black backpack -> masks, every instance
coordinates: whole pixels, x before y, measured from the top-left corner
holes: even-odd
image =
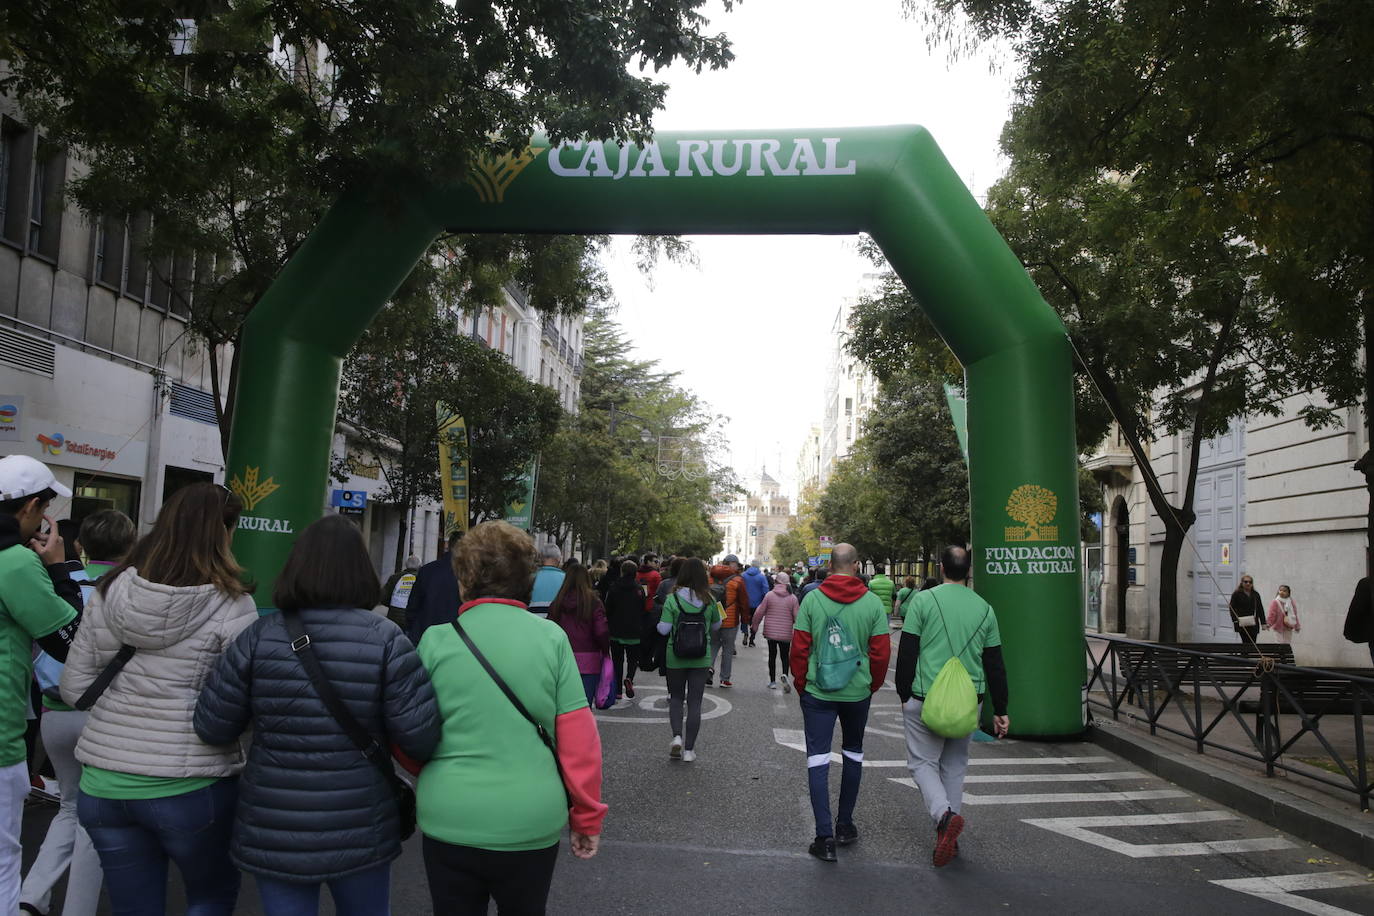
[[[690,605],[673,596],[672,600],[676,601],[678,606],[678,619],[672,635],[672,645],[674,654],[680,659],[699,659],[707,656],[708,646],[705,608],[690,612]]]
[[[724,581],[718,583],[714,583],[709,586],[709,590],[716,602],[724,608],[726,603],[727,588],[729,583],[733,580],[740,577],[739,573],[728,576]]]

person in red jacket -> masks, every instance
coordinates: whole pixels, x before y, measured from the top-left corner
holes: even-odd
[[[857,576],[858,554],[850,544],[837,544],[832,551],[830,575],[802,600],[791,639],[790,663],[802,710],[808,768],[809,791],[816,825],[816,836],[808,851],[821,861],[836,862],[835,844],[847,845],[859,839],[853,820],[862,774],[863,742],[872,694],[883,685],[892,652],[886,607]],[[832,823],[828,779],[833,731],[838,718],[842,733],[842,776],[837,815]]]

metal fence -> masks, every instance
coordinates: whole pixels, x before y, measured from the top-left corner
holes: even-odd
[[[1348,671],[1300,667],[1282,662],[1278,646],[1237,647],[1235,652],[1217,653],[1087,633],[1088,705],[1109,712],[1113,719],[1127,718],[1147,723],[1152,735],[1162,731],[1191,741],[1200,755],[1212,749],[1261,763],[1269,777],[1280,771],[1357,795],[1362,809],[1368,809],[1373,791],[1366,754],[1365,717],[1374,712],[1374,680],[1365,669]],[[1314,738],[1335,770],[1328,776],[1318,767],[1291,767],[1283,760],[1304,737]],[[1340,717],[1342,732],[1353,723],[1353,753],[1337,748],[1322,724]],[[1218,728],[1231,721],[1240,727],[1242,737],[1223,741]]]

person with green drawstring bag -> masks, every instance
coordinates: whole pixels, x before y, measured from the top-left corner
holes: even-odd
[[[902,701],[909,767],[937,830],[932,863],[943,867],[958,854],[958,839],[965,826],[960,811],[972,733],[976,729],[982,702],[989,698],[993,704],[995,733],[1000,738],[1008,734],[1008,685],[996,615],[991,606],[967,586],[971,561],[968,549],[952,545],[941,552],[942,585],[921,590],[910,598],[902,629],[895,674],[895,686]]]

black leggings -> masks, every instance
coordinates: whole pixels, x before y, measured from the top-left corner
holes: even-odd
[[[612,641],[610,646],[614,669],[614,676],[613,695],[619,697],[623,687],[622,681],[627,677],[632,683],[639,664],[640,646],[636,644],[623,644]]]
[[[423,854],[434,913],[446,916],[487,916],[489,900],[495,899],[500,916],[542,916],[545,912],[559,848],[557,844],[544,849],[524,851],[496,851],[446,843],[424,835]]]
[[[780,657],[782,672],[784,678],[789,672],[790,641],[767,639],[768,647],[768,666],[770,681],[776,681],[775,670],[775,657]]]

